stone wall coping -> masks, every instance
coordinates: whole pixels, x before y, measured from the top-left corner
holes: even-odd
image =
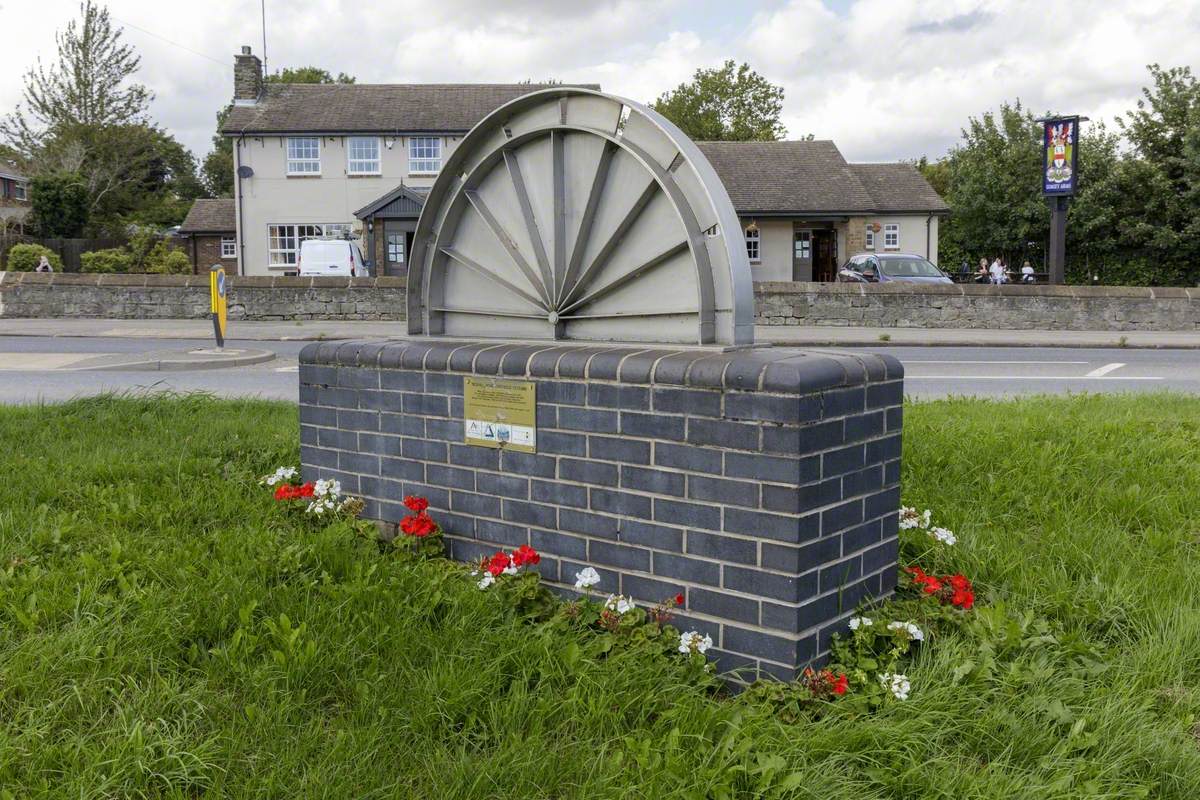
[[[1080,299],[1124,298],[1200,300],[1200,288],[1194,287],[1088,286],[1081,285],[963,284],[921,284],[901,281],[880,284],[767,281],[754,283],[756,295],[848,295],[1001,296],[1026,298],[1049,297],[1066,297]]]
[[[171,275],[132,273],[111,274],[97,273],[74,273],[0,272],[0,277],[6,285],[33,284],[84,286],[117,286],[186,288],[207,287],[209,280],[207,273],[196,275]],[[408,281],[402,277],[388,276],[355,278],[345,277],[253,276],[230,276],[228,278],[230,288],[294,288],[405,289]]]
[[[672,348],[668,345],[640,347],[626,344],[480,341],[415,339],[411,340],[362,340],[309,343],[300,353],[301,364],[451,372],[509,378],[548,378],[615,381],[712,389],[752,390],[786,394],[807,394],[844,386],[902,379],[904,370],[896,358],[887,354],[818,352],[789,348],[771,348],[725,351],[715,348]]]

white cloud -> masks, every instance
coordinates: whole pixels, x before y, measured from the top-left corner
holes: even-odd
[[[1200,3],[1159,0],[1111,0],[1103,4],[1073,0],[861,0],[837,4],[808,0],[730,4],[719,0],[564,3],[557,0],[443,0],[435,4],[406,0],[369,7],[343,0],[268,0],[268,54],[271,68],[311,64],[356,75],[361,82],[564,80],[601,83],[605,89],[646,102],[688,78],[697,67],[717,65],[727,58],[743,60],[786,89],[784,120],[791,134],[833,139],[850,159],[881,160],[940,154],[956,140],[967,118],[1019,97],[1033,111],[1075,111],[1100,119],[1131,107],[1147,79],[1146,63],[1200,64]],[[111,15],[126,24],[126,38],[143,55],[139,79],[155,90],[154,117],[201,157],[208,148],[215,113],[232,93],[232,54],[244,43],[262,50],[258,3],[253,0],[210,0],[186,3],[157,0],[110,0]],[[54,33],[78,13],[77,0],[0,0],[0,29],[22,33],[6,38],[6,69],[0,83],[0,114],[20,100],[22,67],[54,58]]]

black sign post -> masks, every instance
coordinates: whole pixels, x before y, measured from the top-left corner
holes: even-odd
[[[1046,197],[1051,213],[1048,272],[1050,284],[1065,284],[1065,242],[1067,215],[1070,197],[1075,194],[1078,184],[1078,145],[1080,124],[1086,117],[1072,116],[1047,118],[1038,121],[1042,124],[1042,193]]]

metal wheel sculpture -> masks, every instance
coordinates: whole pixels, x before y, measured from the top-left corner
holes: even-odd
[[[408,284],[408,327],[411,334],[522,338],[746,344],[753,342],[753,297],[749,266],[738,220],[724,187],[696,145],[661,115],[634,102],[590,90],[564,87],[531,93],[502,106],[479,123],[450,155],[425,204],[418,223]]]

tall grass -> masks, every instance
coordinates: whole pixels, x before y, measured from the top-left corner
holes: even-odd
[[[306,533],[280,514],[253,478],[296,459],[296,411],[288,405],[200,398],[100,398],[56,406],[0,409],[0,693],[0,797],[320,797],[324,798],[445,797],[1195,798],[1200,795],[1200,560],[1200,401],[1168,396],[940,402],[906,409],[905,500],[934,509],[961,537],[950,561],[977,581],[982,619],[996,628],[981,638],[947,635],[928,644],[909,667],[913,698],[866,717],[833,704],[820,718],[788,725],[744,701],[707,699],[688,686],[676,664],[581,658],[570,640],[516,622],[491,597],[436,564],[402,565],[343,525]]]

